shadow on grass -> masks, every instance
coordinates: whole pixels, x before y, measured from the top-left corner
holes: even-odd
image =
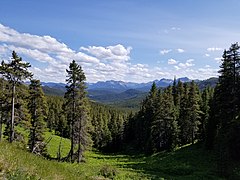
[[[201,144],[197,142],[197,144],[185,147],[182,148],[173,152],[162,152],[154,154],[150,156],[138,155],[133,155],[111,154],[103,154],[94,158],[103,159],[107,159],[111,161],[115,161],[115,165],[120,168],[125,168],[130,169],[137,172],[145,174],[149,179],[160,179],[164,178],[171,179],[220,179],[216,175],[216,159],[215,155],[211,152],[207,151],[203,149]]]

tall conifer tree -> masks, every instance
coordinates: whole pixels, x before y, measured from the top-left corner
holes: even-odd
[[[30,151],[36,153],[44,153],[44,148],[43,139],[44,141],[43,133],[45,132],[46,128],[45,120],[47,113],[47,107],[45,98],[41,86],[40,82],[41,81],[33,79],[35,80],[31,80],[31,84],[29,86],[29,101],[28,106],[31,117],[31,125],[29,139],[29,143]]]
[[[199,91],[197,86],[193,80],[190,85],[189,94],[189,104],[188,102],[189,108],[189,114],[191,137],[191,143],[193,144],[196,137],[199,129],[200,121],[201,116],[200,116],[202,113],[200,109],[200,100]]]
[[[67,87],[66,85],[67,92],[65,93],[65,97],[66,101],[65,108],[67,114],[67,118],[70,126],[70,132],[71,146],[68,159],[73,163],[76,159],[78,163],[82,160],[83,154],[83,153],[89,144],[90,143],[89,126],[90,121],[89,120],[88,100],[86,96],[86,89],[85,82],[86,78],[84,73],[80,65],[78,65],[74,60],[70,63],[69,68],[70,69],[65,71],[67,71]],[[77,144],[77,150],[78,151],[74,152],[74,148]]]
[[[32,77],[32,73],[29,72],[28,69],[30,66],[30,64],[28,63],[23,62],[21,56],[20,58],[14,50],[12,53],[12,61],[8,63],[5,63],[3,60],[0,67],[0,72],[5,79],[11,84],[11,94],[12,92],[11,99],[11,116],[9,136],[9,140],[11,143],[14,139],[14,132],[15,112],[15,104],[16,86],[19,85],[24,80]]]

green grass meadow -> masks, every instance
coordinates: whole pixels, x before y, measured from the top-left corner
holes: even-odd
[[[40,156],[27,152],[25,143],[25,146],[19,143],[10,144],[4,140],[0,144],[0,179],[12,179],[16,180],[35,179],[72,180],[76,179],[91,180],[112,179],[121,180],[130,179],[128,180],[161,179],[222,179],[216,175],[217,173],[216,158],[214,154],[203,149],[201,144],[190,145],[181,148],[173,152],[163,152],[151,155],[152,156],[138,155],[112,154],[104,154],[95,150],[87,151],[85,154],[85,162],[79,164],[75,163],[59,162],[55,160],[48,160]],[[66,156],[69,151],[70,144],[69,140],[55,135],[46,131],[45,136],[46,142],[48,139],[47,152],[53,158],[57,158],[60,141],[61,143],[61,155],[62,157]],[[27,137],[27,132],[20,128],[16,129],[23,134],[26,139]]]

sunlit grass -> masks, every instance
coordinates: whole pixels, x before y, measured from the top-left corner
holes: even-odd
[[[151,155],[152,156],[136,155],[110,154],[104,154],[94,150],[85,152],[85,162],[79,164],[75,163],[73,164],[65,162],[58,162],[54,160],[48,160],[28,152],[23,146],[18,143],[10,144],[6,141],[0,142],[0,179],[8,177],[18,179],[69,179],[103,179],[105,176],[111,179],[123,180],[128,179],[199,179],[220,179],[216,174],[216,157],[213,152],[209,152],[203,149],[200,144],[191,145],[180,148],[173,152],[163,152]],[[55,135],[46,131],[45,136],[46,141],[50,140],[47,145],[47,152],[52,158],[56,158],[59,150],[59,145],[61,140],[61,156],[63,157],[68,154],[70,146],[70,140]],[[19,132],[23,133],[26,138],[28,137],[28,132],[21,128],[16,128]]]
[[[53,134],[50,132],[46,132],[45,135],[45,140],[47,144],[47,151],[49,155],[53,158],[57,158],[57,155],[59,151],[59,146],[60,148],[61,157],[63,157],[67,156],[67,155],[70,149],[70,140],[65,138],[62,138]]]

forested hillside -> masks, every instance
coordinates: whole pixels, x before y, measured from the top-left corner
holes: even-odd
[[[139,110],[140,104],[144,99],[147,95],[148,92],[151,88],[151,84],[154,82],[144,83],[134,83],[134,85],[124,86],[124,89],[117,84],[120,82],[111,81],[115,83],[114,88],[107,83],[109,82],[101,82],[101,84],[104,88],[94,85],[99,83],[95,83],[91,84],[91,87],[87,87],[87,95],[90,100],[103,104],[109,105],[113,107],[120,108],[129,111],[133,111],[135,112]],[[42,89],[46,95],[57,96],[64,96],[65,91],[64,84],[60,83],[43,83]],[[201,91],[208,87],[208,86],[213,88],[217,85],[218,78],[210,78],[203,81],[197,80],[196,83]],[[157,87],[163,89],[173,84],[174,80],[170,80],[161,79],[160,81],[154,80]],[[180,78],[176,80],[178,81],[191,83],[191,80],[187,78]],[[125,82],[121,82],[122,84]]]
[[[12,143],[19,142],[24,150],[43,157],[49,160],[56,160],[69,163],[84,163],[88,158],[85,154],[93,149],[106,153],[131,153],[150,157],[156,166],[161,160],[150,155],[158,153],[170,153],[190,144],[195,147],[183,153],[189,153],[199,151],[203,154],[208,152],[214,156],[216,167],[211,173],[219,177],[236,179],[240,178],[239,152],[240,146],[240,121],[239,117],[240,109],[240,46],[235,42],[229,49],[224,51],[222,58],[222,64],[219,71],[220,75],[216,87],[212,84],[217,79],[210,79],[206,86],[200,86],[195,81],[185,82],[174,79],[173,84],[165,88],[158,88],[154,81],[146,97],[140,102],[140,110],[135,113],[118,109],[89,101],[86,88],[86,77],[81,66],[73,60],[66,71],[66,90],[63,97],[43,94],[40,80],[33,79],[33,75],[28,69],[30,65],[13,51],[11,62],[2,61],[0,68],[0,140]],[[58,146],[57,157],[52,157],[47,149],[50,139],[45,138],[46,131],[63,138],[69,139],[69,150],[64,156],[61,150],[62,140]],[[127,93],[121,93],[122,98],[138,93],[132,90]],[[30,79],[30,85],[24,85],[23,81]],[[170,177],[165,171],[160,177]],[[192,169],[187,173],[194,174]],[[172,171],[168,166],[169,173]],[[159,171],[157,167],[153,170]],[[206,161],[203,157],[201,161]],[[23,134],[27,132],[27,136]],[[151,169],[143,167],[151,171]]]

